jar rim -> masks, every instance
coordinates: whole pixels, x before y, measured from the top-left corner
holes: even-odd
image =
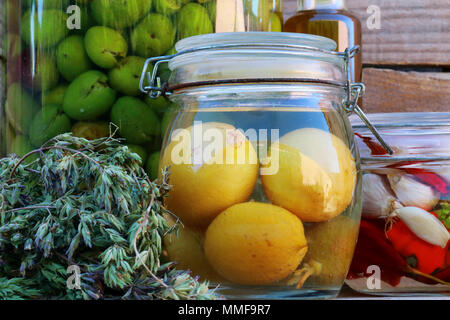
[[[195,36],[180,40],[176,45],[177,54],[166,57],[172,74],[168,82],[168,87],[184,86],[186,84],[206,84],[212,81],[236,83],[236,81],[253,82],[265,81],[284,82],[294,81],[301,82],[315,81],[342,85],[347,86],[348,75],[346,68],[349,52],[335,52],[336,44],[333,40],[325,37],[296,33],[258,32],[230,32],[228,33],[218,33]]]
[[[175,48],[178,52],[206,46],[210,46],[230,44],[240,44],[248,46],[252,44],[263,44],[265,43],[269,45],[298,45],[318,48],[319,49],[331,51],[335,50],[337,46],[335,41],[325,37],[314,35],[300,33],[278,32],[225,32],[223,33],[216,33],[199,35],[183,39],[176,43]]]
[[[367,115],[371,122],[379,128],[418,127],[427,127],[432,126],[436,127],[448,126],[450,130],[450,112],[396,112],[392,113],[372,113]],[[365,127],[364,123],[356,116],[352,115],[350,118],[352,125],[355,128]]]

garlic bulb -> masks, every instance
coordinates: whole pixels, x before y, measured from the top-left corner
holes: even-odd
[[[380,175],[370,173],[368,174],[364,174],[363,179],[363,217],[368,218],[385,218],[390,216],[391,212],[398,208],[402,207],[402,206],[393,195],[388,186],[387,183]]]
[[[440,199],[440,193],[436,191],[431,187],[420,182],[414,179],[412,175],[406,174],[388,174],[387,176],[391,187],[395,194],[398,200],[405,206],[419,207],[427,211],[429,211],[436,206]]]
[[[431,244],[445,248],[450,237],[450,235],[448,231],[441,221],[432,214],[418,207],[404,207],[398,209],[393,212],[394,215],[399,217],[408,227],[416,235],[423,240]]]

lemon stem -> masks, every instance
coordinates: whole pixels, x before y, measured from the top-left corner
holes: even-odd
[[[313,269],[309,267],[306,267],[298,271],[301,271],[301,274],[300,279],[297,284],[296,289],[301,289],[306,281],[310,276],[314,274],[314,270]]]
[[[296,283],[296,289],[301,289],[309,277],[313,275],[317,275],[321,274],[322,264],[316,261],[312,260],[311,260],[304,264],[303,268],[300,269],[295,271],[292,277],[288,283],[290,285],[292,285]]]

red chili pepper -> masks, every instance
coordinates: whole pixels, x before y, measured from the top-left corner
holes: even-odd
[[[447,247],[443,248],[439,246],[433,245],[417,237],[407,226],[403,221],[397,221],[387,233],[388,238],[397,252],[399,252],[402,257],[406,258],[415,256],[418,265],[412,267],[426,274],[431,274],[435,271],[444,268],[447,251]]]
[[[354,133],[356,136],[363,140],[364,143],[368,146],[371,151],[371,155],[384,155],[388,154],[387,152],[382,145],[375,141],[370,137],[365,137],[361,135],[358,133]]]
[[[436,277],[447,282],[450,282],[450,267],[448,267],[443,270],[433,275]]]
[[[446,282],[450,282],[450,267],[449,267],[434,274],[432,275],[435,277]],[[421,282],[428,284],[436,284],[436,281],[434,281],[431,279],[425,278],[427,277],[418,276],[416,279]]]
[[[376,265],[380,267],[381,271],[381,279],[393,286],[397,286],[401,279],[407,266],[405,261],[398,252],[394,250],[394,249],[386,239],[383,225],[376,226],[375,223],[362,220],[361,222],[359,236],[349,274],[347,278],[351,279],[370,276],[367,272],[368,267],[371,265]]]

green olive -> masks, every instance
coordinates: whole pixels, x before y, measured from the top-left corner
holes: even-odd
[[[153,56],[160,56],[173,46],[175,38],[175,29],[169,17],[159,14],[151,13],[140,22],[133,30],[131,34],[131,45],[134,52],[138,55],[145,58]]]
[[[91,28],[86,32],[85,39],[85,48],[88,56],[98,66],[105,69],[110,69],[116,66],[120,61],[126,57],[128,50],[128,45],[124,37],[117,31],[108,27],[96,26]]]
[[[69,86],[65,84],[61,84],[56,87],[48,91],[42,92],[41,99],[42,105],[53,104],[63,105],[63,101],[64,95],[68,87]]]
[[[159,163],[161,155],[162,154],[158,151],[153,153],[149,156],[149,157],[146,163],[145,169],[148,175],[151,179],[152,181],[158,178],[159,171]]]
[[[75,35],[67,38],[60,43],[57,49],[57,66],[59,71],[64,78],[68,81],[72,81],[81,74],[91,69],[92,68],[92,64],[86,52],[84,44],[84,40],[82,36]]]
[[[121,93],[125,95],[132,96],[136,96],[140,94],[139,84],[142,71],[145,63],[145,59],[140,57],[134,56],[129,56],[123,60],[114,68],[110,70],[109,75],[109,81],[112,88]]]
[[[136,144],[142,144],[150,141],[159,134],[160,126],[158,118],[154,112],[143,102],[139,98],[125,96],[117,100],[117,101],[113,106],[111,112],[111,121],[118,126],[120,135],[126,139],[127,143]]]
[[[141,159],[141,164],[145,164],[147,160],[148,155],[147,152],[144,147],[140,146],[141,145],[127,144],[127,146],[131,152],[138,154]]]
[[[53,88],[58,84],[59,76],[58,70],[55,61],[54,57],[46,54],[41,53],[36,56],[36,65],[32,76],[32,80],[33,90],[38,91],[44,91],[49,90]]]
[[[74,136],[87,139],[88,140],[92,140],[99,139],[104,137],[108,137],[110,134],[110,130],[108,122],[103,121],[93,122],[80,121],[80,122],[75,123],[71,130]]]
[[[28,153],[29,152],[33,150],[33,148],[30,142],[27,137],[22,135],[17,135],[14,139],[11,145],[11,149],[10,153],[15,153],[18,157],[22,157]]]
[[[147,96],[144,101],[156,114],[161,115],[165,113],[170,107],[171,106],[171,102],[166,98],[162,96],[161,96],[157,98],[151,98]]]
[[[130,27],[136,23],[149,12],[151,5],[151,0],[91,0],[91,10],[95,20],[102,25],[117,29],[121,29]]]
[[[109,110],[116,99],[116,92],[108,86],[108,77],[100,71],[92,70],[80,75],[70,84],[64,96],[63,105],[63,111],[75,120],[93,120],[109,111]]]
[[[156,12],[162,14],[167,15],[171,15],[177,12],[182,6],[183,5],[189,2],[189,0],[154,0],[154,8]]]
[[[161,124],[161,136],[164,137],[169,126],[171,122],[175,116],[177,112],[177,109],[173,106],[175,105],[171,105],[165,112],[162,119]]]
[[[10,85],[7,91],[7,97],[5,105],[5,111],[8,121],[11,125],[16,131],[25,135],[29,132],[30,125],[34,116],[39,109],[39,105],[34,101],[32,97],[29,93],[25,91],[19,83],[14,83]]]
[[[211,33],[213,32],[213,27],[210,19],[209,14],[206,8],[196,3],[187,3],[179,12],[177,18],[177,23],[178,37],[181,39],[192,36]]]
[[[27,11],[22,18],[22,38],[25,43],[29,45],[33,43],[36,48],[47,48],[55,46],[58,43],[66,36],[69,30],[66,25],[66,21],[68,17],[62,10],[47,9],[45,10]]]
[[[68,116],[62,112],[62,108],[58,105],[51,104],[43,107],[36,115],[33,119],[30,129],[30,141],[33,146],[38,147],[57,135],[64,133],[69,132],[71,128],[71,122]]]

